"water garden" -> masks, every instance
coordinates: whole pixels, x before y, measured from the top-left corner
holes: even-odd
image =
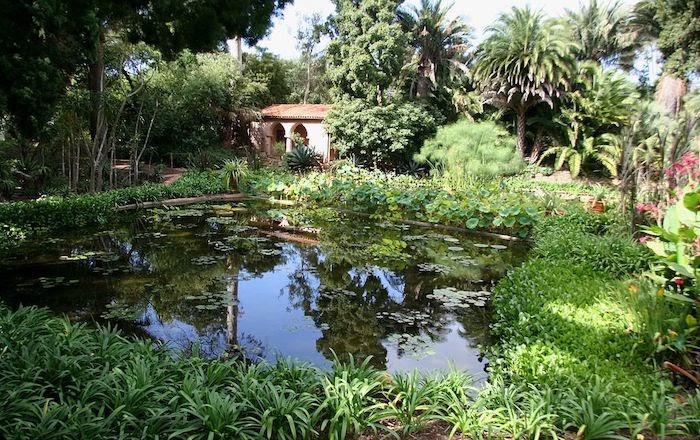
[[[80,436],[222,438],[321,438],[558,437],[575,434],[583,438],[654,436],[692,437],[698,428],[698,399],[692,390],[693,303],[682,300],[688,293],[670,287],[660,290],[648,275],[657,260],[650,248],[633,240],[617,212],[592,213],[577,200],[556,204],[516,188],[524,182],[508,181],[451,192],[445,181],[366,171],[344,163],[328,171],[296,175],[278,170],[249,171],[238,183],[246,197],[231,201],[122,211],[118,207],[178,197],[227,192],[220,172],[189,173],[173,186],[151,185],[108,193],[0,205],[3,223],[14,219],[3,242],[2,289],[2,424],[6,436],[20,438],[61,438]]]
[[[0,439],[263,439],[267,440],[700,439],[700,213],[700,0],[559,1],[449,2],[438,0],[296,0],[214,1],[15,0],[3,2],[0,17]]]

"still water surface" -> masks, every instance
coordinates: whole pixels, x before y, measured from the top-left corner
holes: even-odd
[[[82,232],[28,244],[0,264],[0,299],[11,306],[43,305],[76,321],[114,323],[129,333],[152,336],[177,350],[189,350],[198,345],[208,357],[242,350],[248,357],[272,359],[289,356],[325,368],[334,355],[352,354],[357,358],[372,357],[375,366],[392,371],[443,369],[452,364],[483,381],[485,362],[478,347],[489,343],[490,293],[496,281],[522,260],[527,249],[518,244],[491,241],[464,234],[370,221],[329,211],[304,219],[305,229],[280,226],[281,210],[242,205],[198,206],[175,210],[156,210],[134,217],[109,231]]]

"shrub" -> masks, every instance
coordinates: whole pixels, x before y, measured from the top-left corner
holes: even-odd
[[[504,129],[492,121],[477,122],[462,120],[452,124],[440,127],[434,137],[426,141],[421,150],[415,159],[422,163],[430,163],[446,175],[452,178],[481,177],[491,177],[516,174],[524,168],[525,164],[515,146],[515,139]]]
[[[233,191],[237,190],[240,181],[246,177],[249,169],[247,160],[238,158],[234,159],[228,160],[223,163],[219,172],[223,182],[223,186]]]
[[[361,100],[353,100],[340,102],[330,111],[325,121],[328,132],[332,138],[334,148],[344,156],[354,155],[360,163],[376,165],[382,168],[392,169],[401,164],[408,162],[419,149],[425,140],[434,134],[439,121],[424,107],[415,103],[393,103],[383,106],[372,106]]]
[[[190,197],[226,192],[221,179],[213,172],[189,172],[170,186],[159,184],[146,184],[142,186],[122,189],[100,193],[73,195],[66,197],[46,197],[31,201],[23,201],[0,204],[0,250],[16,244],[18,239],[48,231],[105,225],[116,220],[117,215],[116,206],[179,197]]]

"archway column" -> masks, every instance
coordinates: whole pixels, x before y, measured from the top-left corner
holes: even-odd
[[[280,122],[285,131],[285,148],[286,152],[290,152],[294,149],[293,138],[293,129],[296,123],[292,121],[291,122]]]

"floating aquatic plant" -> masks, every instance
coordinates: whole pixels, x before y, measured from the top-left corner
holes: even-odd
[[[415,359],[421,359],[427,356],[434,355],[435,352],[431,338],[426,335],[412,335],[405,333],[401,334],[391,334],[387,339],[388,344],[397,345],[404,354],[409,357]]]
[[[219,261],[225,259],[225,256],[217,255],[215,256],[204,256],[193,258],[191,259],[191,263],[195,265],[211,265],[215,264]]]
[[[443,274],[447,274],[453,271],[453,268],[445,265],[434,263],[422,263],[417,265],[418,269],[423,272],[430,272]]]
[[[422,325],[428,324],[432,318],[429,313],[417,310],[404,310],[406,311],[387,312],[389,311],[378,312],[375,316],[379,319],[389,319],[399,324],[403,324],[411,326]]]
[[[432,294],[427,294],[425,298],[434,299],[441,302],[445,307],[452,308],[468,308],[472,306],[477,307],[484,307],[491,293],[487,291],[469,291],[459,290],[453,287],[447,287],[445,288],[435,289]]]
[[[142,233],[134,235],[135,240],[136,239],[145,239],[149,238],[154,239],[158,239],[167,237],[167,234],[166,234],[159,232],[145,232],[147,233]]]
[[[69,280],[61,276],[56,277],[43,277],[37,278],[42,288],[47,289],[64,286],[74,285],[79,283],[79,280],[75,279],[71,279]]]
[[[116,319],[126,321],[134,321],[138,319],[144,311],[143,306],[131,304],[122,304],[118,302],[114,302],[106,305],[107,311],[101,314],[101,316],[106,319]]]

